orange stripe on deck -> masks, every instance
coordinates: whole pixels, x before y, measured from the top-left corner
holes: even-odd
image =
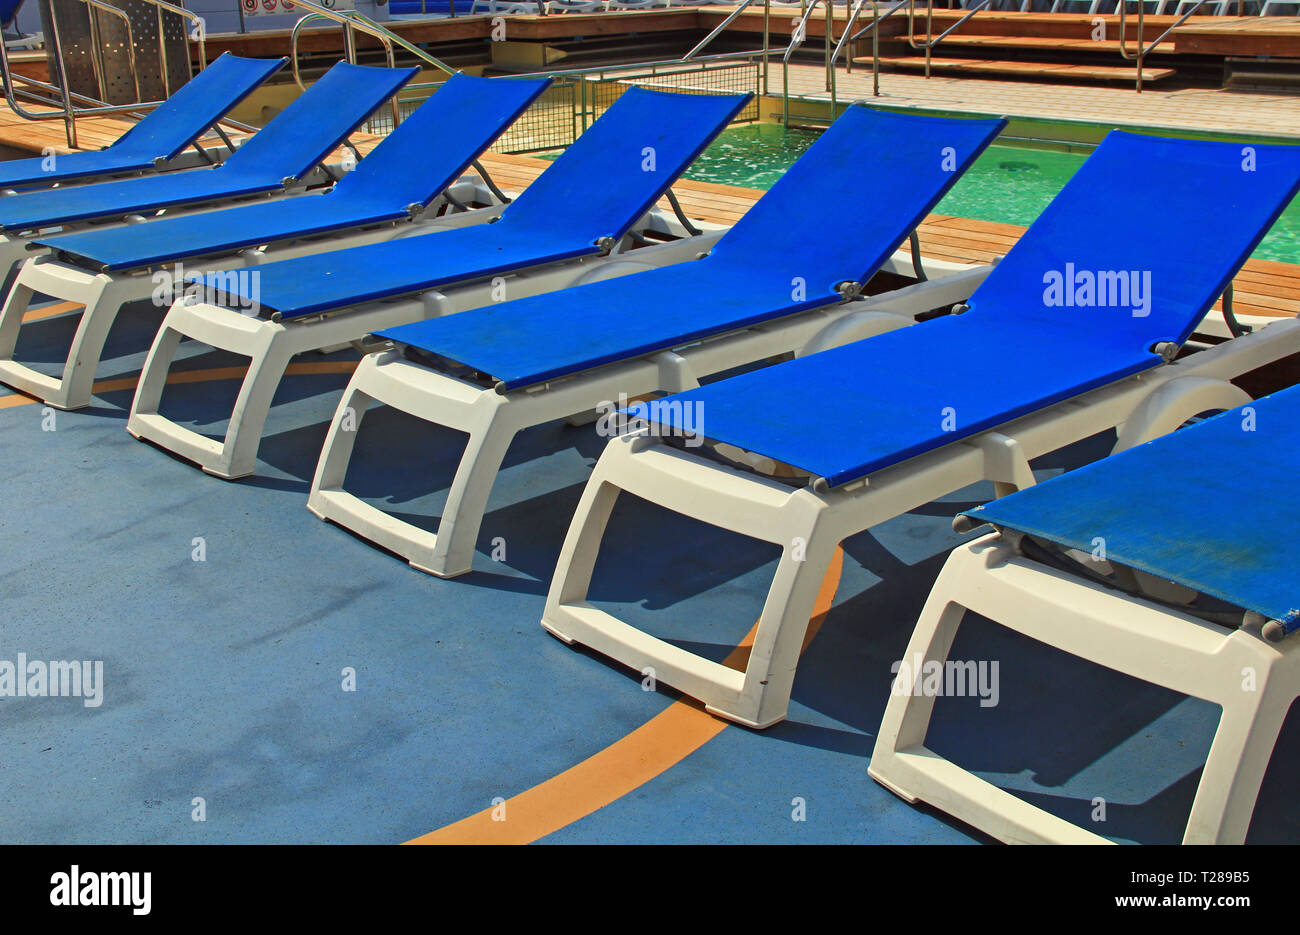
[[[501,806],[493,807],[407,842],[411,844],[528,844],[581,819],[637,789],[681,761],[726,729],[730,723],[707,713],[694,699],[677,701],[641,727],[568,770],[504,802],[506,821],[493,821],[492,814]],[[837,549],[822,583],[804,644],[805,649],[815,636],[831,607],[842,572],[843,550]],[[745,663],[755,633],[753,628],[724,663],[734,667]]]
[[[70,301],[54,303],[31,310],[25,313],[22,318],[22,324],[34,322],[84,308],[84,304]]]

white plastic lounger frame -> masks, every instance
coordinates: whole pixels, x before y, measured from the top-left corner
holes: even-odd
[[[205,472],[229,480],[253,474],[265,421],[276,389],[291,358],[299,353],[343,346],[387,328],[491,304],[494,282],[486,278],[410,296],[371,302],[280,322],[249,317],[237,311],[211,304],[181,300],[171,306],[147,356],[126,427],[138,439],[147,440],[198,464]],[[224,440],[216,441],[174,423],[158,411],[172,359],[182,337],[251,358],[250,367],[239,392]],[[505,276],[511,298],[521,298],[589,281],[683,261],[707,249],[721,234],[721,229],[691,237],[675,219],[655,208],[632,227],[637,233],[650,230],[682,238],[632,251],[547,264]]]
[[[488,498],[509,445],[519,430],[557,420],[594,421],[593,411],[604,401],[653,393],[672,393],[697,386],[700,379],[737,366],[801,350],[811,343],[819,350],[911,324],[919,314],[966,299],[992,267],[970,267],[930,260],[925,264],[930,280],[861,302],[841,303],[667,351],[604,366],[557,381],[501,393],[407,361],[394,350],[367,356],[356,370],[335,413],[312,484],[307,507],[320,518],[334,522],[402,556],[416,569],[443,577],[455,577],[471,570],[474,550]],[[469,435],[435,534],[402,521],[352,495],[342,488],[362,417],[371,402],[387,405],[427,421],[453,428]],[[905,250],[895,254],[883,269],[905,275],[913,272],[911,253]]]
[[[1120,427],[1118,449],[1167,433],[1198,413],[1240,405],[1250,398],[1228,380],[1300,350],[1300,320],[1287,319],[1021,418],[998,428],[916,457],[855,482],[821,492],[810,485],[799,489],[668,446],[656,438],[626,436],[610,440],[584,491],[561,552],[541,624],[566,643],[579,642],[638,671],[651,666],[659,680],[704,702],[712,713],[758,729],[785,718],[799,654],[817,594],[836,546],[848,537],[981,480],[994,481],[999,496],[1034,483],[1030,460],[1110,428]],[[686,516],[780,546],[783,551],[758,624],[746,669],[739,672],[652,637],[589,603],[586,598],[605,527],[620,490]]]
[[[995,533],[958,548],[949,557],[922,612],[906,653],[944,662],[967,610],[1049,645],[1136,678],[1221,705],[1223,711],[1199,783],[1183,839],[1184,844],[1243,844],[1269,759],[1292,702],[1300,693],[1300,641],[1293,638],[1272,644],[1253,629],[1227,630],[1170,608],[1133,598],[1020,557],[1007,539]],[[911,803],[922,800],[1007,843],[1109,843],[1106,838],[1035,807],[931,752],[924,745],[935,699],[891,693],[869,769],[869,775]],[[1241,691],[1241,673],[1248,667],[1256,673],[1257,691]]]
[[[90,405],[94,378],[106,338],[122,306],[160,294],[173,294],[175,265],[139,270],[97,273],[47,256],[34,257],[22,266],[0,310],[0,381],[60,409],[77,409]],[[447,198],[440,194],[415,221],[388,222],[349,232],[333,232],[210,257],[178,261],[185,274],[232,270],[251,265],[425,233],[435,229],[483,223],[501,213],[502,205],[441,217],[435,216]],[[79,322],[60,378],[46,375],[13,359],[22,321],[34,293],[84,305]],[[451,194],[462,203],[490,203],[494,198],[481,181],[470,175],[453,184]]]

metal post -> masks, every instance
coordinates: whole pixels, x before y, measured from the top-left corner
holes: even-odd
[[[63,100],[65,132],[69,147],[73,149],[79,148],[76,134],[75,119],[61,41],[55,6],[52,2],[49,6],[50,19],[53,35],[53,42]],[[6,71],[4,78],[7,82],[12,80],[12,72],[8,65],[6,55]],[[93,18],[94,10],[92,9],[87,11]]]
[[[880,97],[879,82],[879,18],[878,7],[873,0],[872,58],[873,62],[872,68],[873,76],[873,97]]]
[[[771,0],[764,0],[763,39],[763,95],[767,96],[769,89],[769,55],[770,31],[769,27],[771,4]]]
[[[826,82],[828,89],[831,82],[830,75],[832,65],[831,60],[831,43],[833,35],[833,18],[834,0],[826,0],[826,18],[824,42],[824,67],[826,75]],[[833,101],[832,114],[834,117],[834,103]]]
[[[927,35],[925,49],[925,76],[928,80],[931,76],[931,52],[934,44],[932,24],[933,4],[932,0],[927,0],[927,10],[926,31]]]

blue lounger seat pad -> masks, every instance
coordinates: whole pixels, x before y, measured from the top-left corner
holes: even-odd
[[[232,250],[295,237],[304,237],[352,226],[406,218],[408,212],[392,205],[372,204],[356,199],[339,199],[330,194],[306,194],[272,201],[258,202],[190,216],[157,219],[127,228],[103,231],[95,230],[38,238],[34,242],[52,249],[57,257],[97,271],[141,267],[223,250]]]
[[[278,312],[287,319],[346,306],[417,293],[453,283],[470,281],[535,265],[599,253],[593,243],[541,241],[529,231],[515,231],[501,224],[487,224],[419,235],[248,267],[259,276],[257,289],[263,313]],[[225,277],[213,273],[207,281],[216,292],[226,287]]]
[[[410,115],[328,193],[245,205],[183,217],[158,219],[126,230],[90,231],[37,239],[63,259],[97,270],[129,269],[348,228],[406,218],[409,204],[426,205],[465,171],[477,156],[547,88],[550,79],[481,78],[457,74],[448,79],[429,100]]]
[[[840,485],[1152,366],[1161,360],[1152,350],[1160,342],[1182,344],[1300,187],[1300,146],[1254,146],[1251,171],[1244,171],[1240,144],[1149,137],[1113,131],[972,296],[965,315],[936,320],[714,384],[673,397],[702,407],[705,436],[793,465]],[[1145,310],[1117,303],[1083,308],[1048,302],[1048,274],[1069,264],[1081,269],[1150,273],[1150,304]],[[940,411],[953,409],[952,430],[941,429]],[[684,410],[660,407],[660,418],[680,419]]]
[[[844,281],[863,282],[874,274],[1003,126],[1003,121],[918,117],[851,107],[716,244],[707,258],[386,330],[382,336],[470,365],[514,389],[841,301],[835,287]],[[896,182],[884,188],[862,184],[861,161],[870,152],[875,169]],[[951,163],[945,161],[944,147],[952,148]]]
[[[180,172],[18,195],[0,199],[0,228],[11,231],[36,229],[112,215],[148,212],[180,203],[193,204],[281,190],[281,182],[262,177],[241,176],[227,166],[186,170]],[[115,205],[112,211],[107,210],[108,205]]]
[[[103,174],[152,168],[156,159],[173,159],[283,65],[286,59],[253,59],[236,56],[225,52],[128,130],[106,150],[58,154],[52,161],[44,156],[0,162],[0,187],[47,186],[54,182],[76,180]]]
[[[321,162],[379,106],[417,73],[417,68],[389,69],[338,63],[232,154],[222,165],[68,188],[22,193],[0,199],[0,230],[19,231],[45,228],[77,221],[149,212],[174,205],[193,205],[281,190],[286,179],[299,179]]]
[[[258,297],[263,310],[291,318],[478,279],[502,273],[599,253],[598,240],[604,236],[617,240],[640,219],[750,99],[748,95],[686,95],[649,90],[631,86],[565,152],[519,195],[494,223],[436,232],[251,267],[259,277]],[[214,275],[208,281],[214,295],[220,296],[225,277]]]
[[[1079,353],[1058,353],[1078,338],[1068,329],[1026,329],[1013,322],[988,320],[970,314],[942,318],[672,396],[686,405],[699,405],[693,427],[712,440],[731,444],[797,467],[839,485],[1159,364],[1160,356],[1107,339],[1104,333]]]
[[[1300,566],[1299,512],[1294,481],[1300,474],[1300,388],[1291,388],[967,512],[968,517],[1092,553],[1098,536],[1104,540],[1107,560],[1170,580],[1280,622],[1287,633],[1300,628],[1300,601],[1295,570]],[[1250,481],[1243,483],[1241,469],[1248,468]]]

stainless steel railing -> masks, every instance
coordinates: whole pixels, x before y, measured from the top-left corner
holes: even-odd
[[[937,36],[933,35],[932,23],[933,19],[933,1],[927,2],[926,13],[926,41],[919,46],[916,41],[914,29],[914,19],[916,0],[908,0],[908,43],[915,50],[925,50],[925,68],[924,73],[926,78],[931,77],[931,54],[934,47],[982,10],[989,6],[992,0],[981,0],[969,8],[967,13]]]
[[[879,96],[879,26],[906,5],[909,0],[897,0],[886,12],[883,17],[879,15],[879,6],[876,0],[871,0],[872,10],[872,22],[855,33],[851,32],[856,23],[862,6],[867,0],[859,0],[832,55],[830,70],[828,76],[833,108],[836,100],[836,65],[842,50],[847,43],[852,44],[869,31],[872,35],[872,48],[873,96]],[[846,72],[852,73],[853,58],[850,53],[846,60]]]
[[[0,42],[0,65],[3,69],[5,99],[15,113],[27,120],[63,119],[69,147],[78,148],[76,122],[77,117],[148,111],[163,101],[140,101],[126,105],[107,105],[107,81],[98,13],[104,13],[122,20],[126,30],[128,62],[137,98],[142,97],[136,55],[137,48],[130,19],[124,11],[101,0],[78,0],[89,8],[91,53],[90,60],[100,95],[100,100],[69,90],[58,15],[53,4],[50,8],[50,37],[58,74],[58,85],[17,75],[13,72],[6,47]],[[204,22],[200,16],[164,0],[141,0],[155,7],[158,20],[159,64],[166,98],[171,93],[170,80],[163,26],[163,13],[171,13],[193,22],[195,26],[191,36],[197,40],[201,69],[207,65]],[[38,103],[57,108],[52,112],[33,112],[23,107],[18,100],[20,95],[29,103]]]
[[[1145,12],[1145,2],[1138,1],[1137,47],[1135,52],[1130,53],[1127,43],[1126,22],[1127,1],[1119,0],[1120,26],[1119,52],[1125,60],[1136,62],[1136,92],[1141,94],[1143,83],[1143,72],[1145,59],[1171,32],[1199,10],[1209,0],[1197,0],[1190,10],[1183,14],[1151,43],[1144,46],[1143,39]]]
[[[394,47],[400,47],[421,62],[450,75],[456,71],[434,56],[356,10],[341,11],[330,9],[309,0],[296,0],[297,4],[311,12],[296,21],[291,31],[290,44],[290,56],[293,76],[300,89],[305,89],[299,65],[298,47],[299,37],[305,25],[314,20],[326,20],[339,24],[344,30],[344,60],[357,65],[357,52],[356,37],[358,33],[377,39],[383,47],[388,67],[395,67]],[[394,126],[401,121],[401,109],[396,94],[391,101]]]

